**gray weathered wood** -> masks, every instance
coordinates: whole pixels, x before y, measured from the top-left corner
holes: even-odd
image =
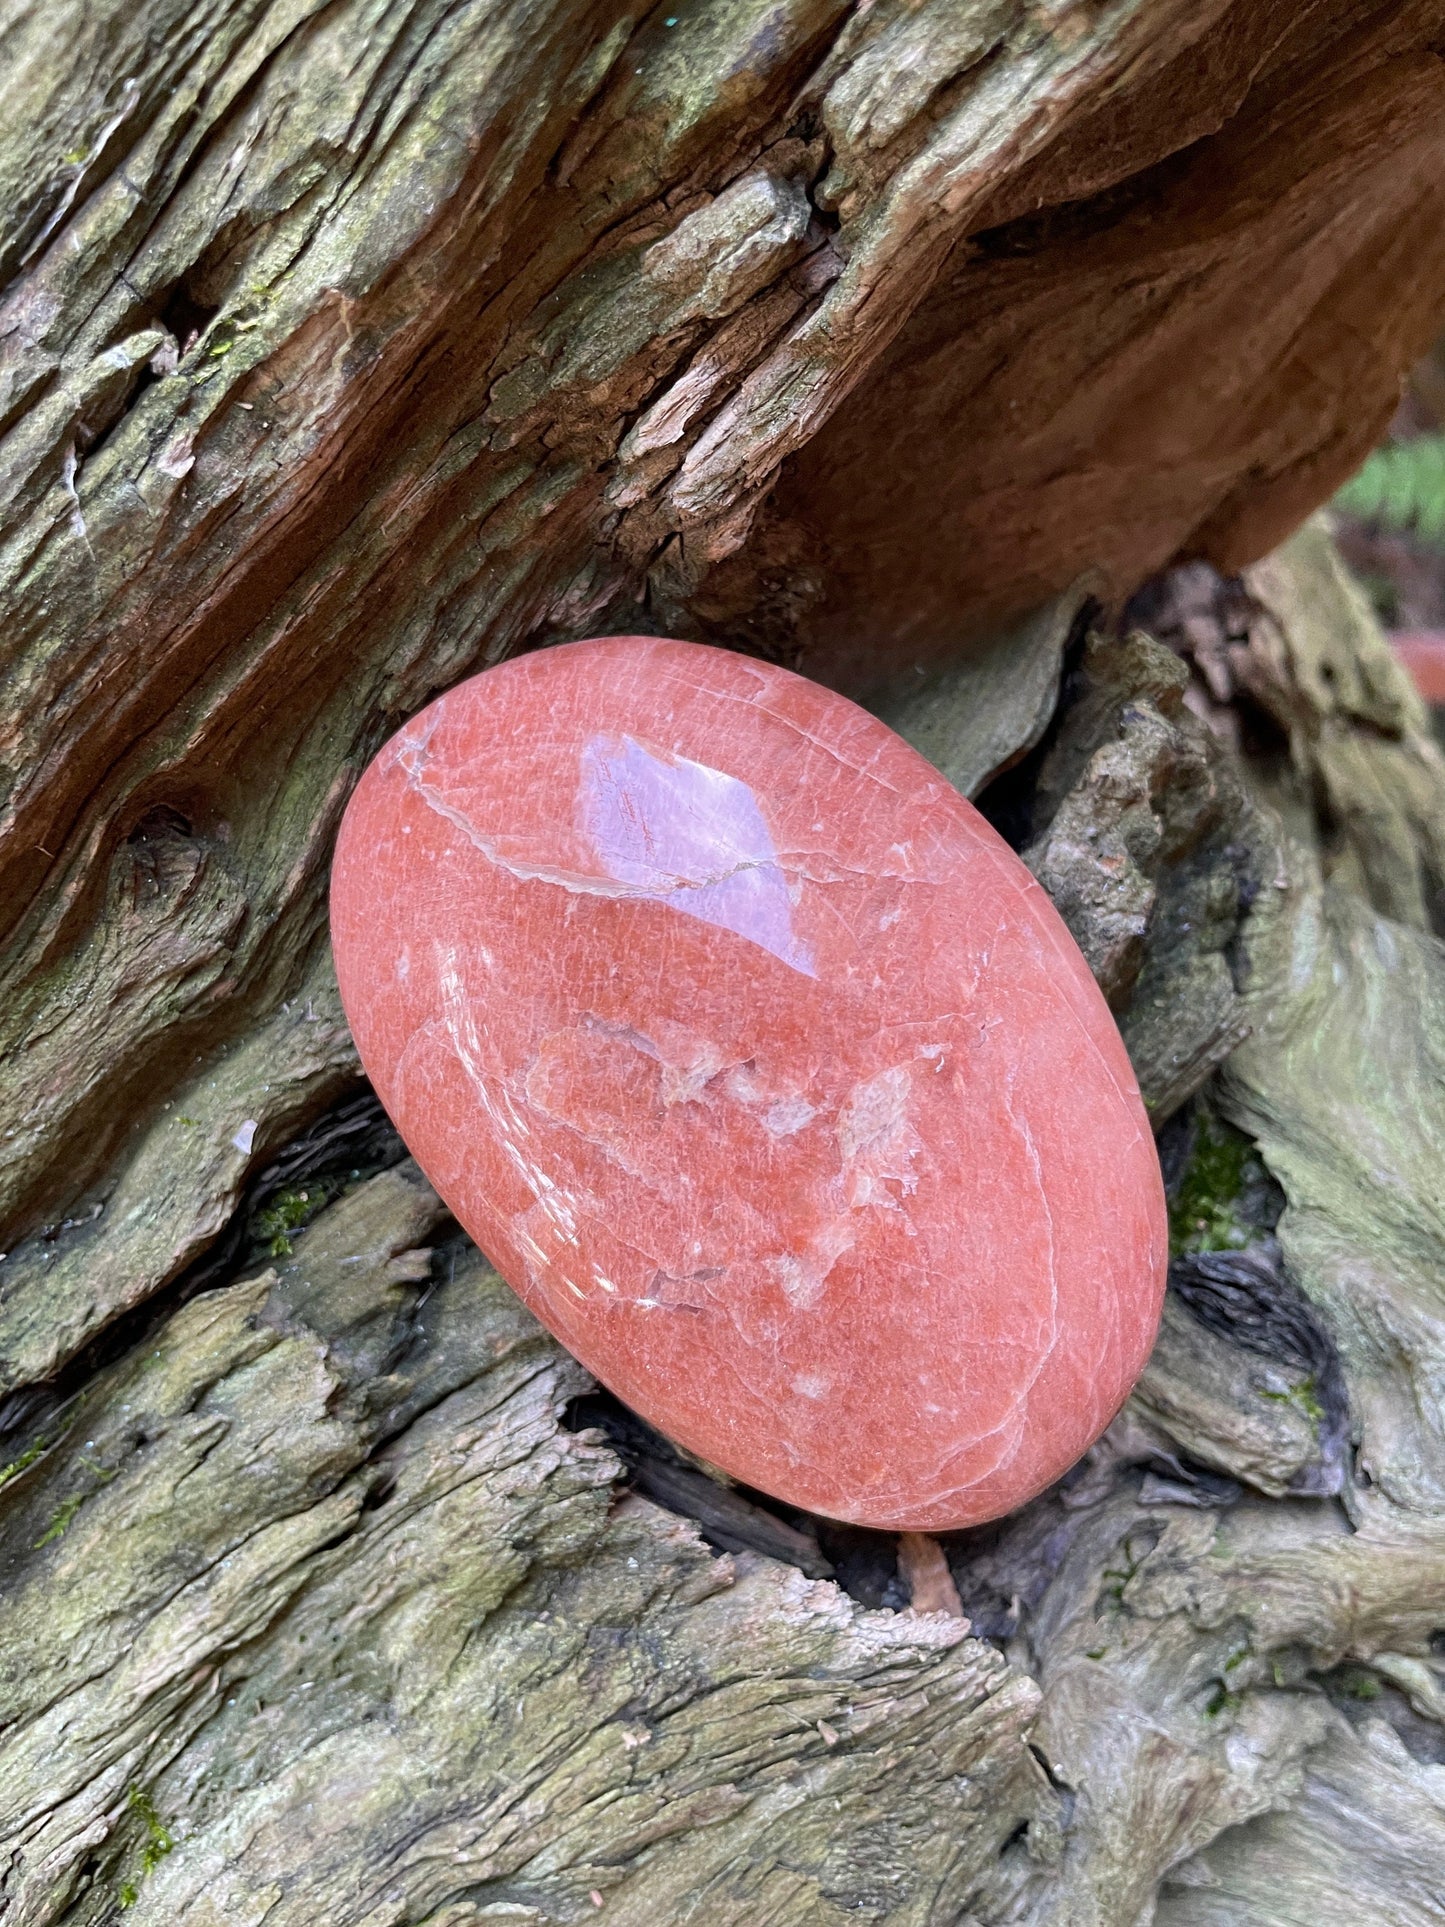
[[[1445,1574],[1441,1159],[1445,1143],[1445,778],[1427,724],[1318,526],[1275,548],[1368,444],[1444,296],[1445,83],[1432,4],[939,0],[729,0],[649,10],[622,0],[69,1],[8,9],[0,89],[0,1247],[0,1917],[21,1927],[162,1921],[204,1927],[466,1927],[473,1922],[1110,1927],[1364,1918],[1354,1867],[1382,1921],[1437,1919]],[[1009,829],[1067,917],[1114,1005],[1177,1178],[1182,1257],[1160,1347],[1130,1405],[1081,1468],[1009,1522],[944,1547],[965,1613],[892,1611],[756,1549],[721,1553],[685,1518],[637,1495],[603,1436],[563,1422],[587,1383],[461,1237],[399,1147],[297,1153],[296,1141],[358,1084],[324,941],[329,842],[355,774],[387,732],[443,686],[513,650],[600,630],[660,629],[771,654],[877,703]],[[924,1564],[718,1495],[709,1528],[898,1602]],[[1137,604],[1149,636],[1114,621],[1125,598],[1181,550],[1196,560]],[[680,1507],[703,1472],[673,1467],[649,1488]]]

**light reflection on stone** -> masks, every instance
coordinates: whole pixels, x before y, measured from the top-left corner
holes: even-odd
[[[733,776],[685,758],[661,758],[634,739],[596,735],[582,748],[579,817],[607,874],[655,902],[744,936],[804,975],[816,976],[812,954],[794,932],[790,892],[763,814],[751,787]]]

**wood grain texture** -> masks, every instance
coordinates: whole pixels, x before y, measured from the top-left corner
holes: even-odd
[[[1442,774],[1422,716],[1318,531],[1276,547],[1365,450],[1443,303],[1440,19],[1429,3],[725,0],[667,11],[618,0],[68,0],[45,11],[11,0],[0,99],[0,1888],[7,1927],[136,1921],[458,1927],[491,1920],[1105,1927],[1328,1919],[1363,1881],[1387,1921],[1431,1923],[1443,1718],[1440,1277]],[[1072,1478],[1003,1525],[943,1543],[965,1617],[897,1614],[752,1550],[719,1556],[685,1521],[632,1494],[604,1441],[560,1422],[586,1382],[502,1288],[397,1154],[336,1153],[313,1197],[295,1143],[358,1087],[323,930],[331,838],[357,772],[400,721],[484,662],[578,634],[645,630],[740,646],[912,715],[1052,890],[1108,989],[1158,1119],[1179,1118],[1181,1181],[1232,1250],[1275,1239],[1289,1311],[1262,1284],[1228,1316],[1182,1285],[1140,1396]],[[768,1542],[903,1605],[892,1545],[826,1548],[795,1518]],[[1247,574],[1189,604],[1177,576],[1136,640],[1108,620],[1148,573],[1180,557]],[[1257,1343],[1301,1316],[1342,1375],[1347,1450],[1319,1384]],[[1213,1129],[1261,1163],[1262,1218],[1209,1146]],[[753,1500],[700,1508],[748,1545]]]

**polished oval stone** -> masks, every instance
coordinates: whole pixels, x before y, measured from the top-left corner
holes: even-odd
[[[938,1530],[1001,1515],[1058,1477],[1109,1424],[1148,1354],[1159,1314],[1166,1256],[1165,1210],[1154,1145],[1119,1034],[1077,948],[1041,888],[984,819],[905,742],[860,708],[788,671],[720,650],[654,638],[613,638],[550,648],[491,669],[440,698],[395,736],[368,769],[345,815],[333,874],[332,925],[342,996],[366,1069],[405,1140],[450,1208],[540,1319],[619,1397],[685,1447],[782,1501],[871,1527]]]

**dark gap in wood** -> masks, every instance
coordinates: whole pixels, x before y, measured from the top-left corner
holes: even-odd
[[[1280,1244],[1268,1235],[1241,1250],[1198,1252],[1175,1258],[1169,1266],[1169,1286],[1197,1323],[1231,1343],[1300,1375],[1295,1395],[1316,1420],[1319,1456],[1290,1486],[1302,1496],[1333,1497],[1344,1488],[1352,1417],[1339,1347],[1314,1307],[1287,1272]]]
[[[191,820],[179,810],[165,803],[149,807],[125,839],[131,845],[142,845],[170,838],[190,838],[195,834]]]
[[[1336,1709],[1357,1729],[1379,1719],[1386,1721],[1409,1754],[1422,1765],[1445,1766],[1445,1726],[1419,1713],[1401,1689],[1365,1664],[1347,1660],[1334,1668],[1309,1672],[1308,1681],[1324,1692]]]
[[[1102,605],[1093,597],[1085,599],[1074,619],[1064,651],[1058,701],[1046,729],[1034,748],[990,783],[974,798],[975,807],[1015,851],[1022,851],[1045,826],[1035,821],[1037,788],[1042,767],[1057,740],[1069,710],[1086,690],[1083,663],[1086,639],[1103,614]]]
[[[162,327],[174,338],[182,355],[203,334],[220,312],[220,302],[203,300],[193,291],[188,278],[183,278],[172,287],[155,312],[155,325]]]
[[[1150,212],[1182,186],[1198,164],[1200,152],[1212,136],[1208,136],[1086,198],[1053,204],[991,228],[980,230],[968,236],[969,254],[997,260],[1023,258],[1092,241],[1123,225],[1138,211]]]
[[[832,1577],[864,1605],[902,1608],[909,1600],[898,1578],[895,1535],[843,1525],[789,1506],[757,1490],[709,1475],[605,1388],[600,1388],[568,1403],[562,1422],[570,1431],[600,1430],[626,1467],[628,1487],[679,1516],[693,1519],[707,1542],[723,1552],[755,1551],[794,1565],[814,1579]]]

